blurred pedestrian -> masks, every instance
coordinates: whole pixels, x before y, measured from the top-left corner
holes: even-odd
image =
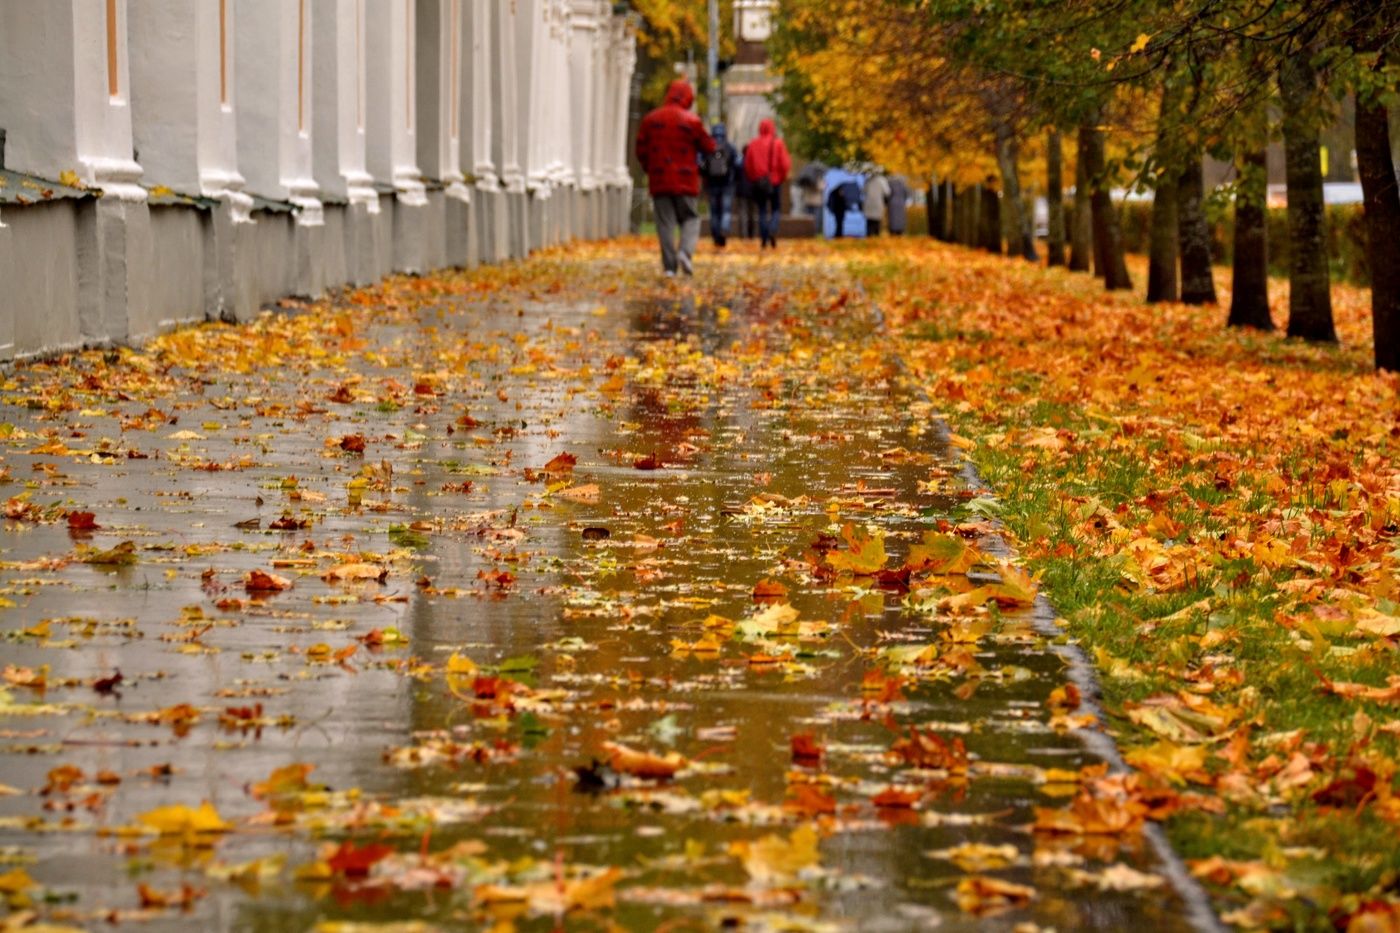
[[[844,234],[844,227],[847,211],[854,209],[859,211],[861,207],[861,187],[854,178],[849,178],[831,188],[827,198],[827,207],[832,212],[834,219],[834,238],[842,238]]]
[[[866,222],[866,236],[871,237],[878,236],[886,214],[886,207],[891,191],[890,184],[882,172],[875,170],[868,176],[865,184],[863,212]]]
[[[791,168],[791,158],[784,142],[777,134],[773,120],[766,118],[759,123],[759,135],[747,146],[743,172],[752,185],[752,198],[758,205],[761,246],[776,247],[776,235],[781,213],[781,190]]]
[[[703,180],[709,203],[710,221],[710,232],[715,246],[722,249],[726,244],[731,225],[736,182],[740,173],[741,159],[733,144],[728,140],[724,123],[715,123],[710,131],[716,148],[709,153],[699,157]]]
[[[890,192],[887,205],[887,214],[888,228],[891,235],[903,235],[907,229],[907,208],[911,198],[911,193],[906,179],[901,175],[894,175],[888,179]]]
[[[677,78],[669,87],[663,105],[649,112],[641,121],[635,145],[635,155],[648,176],[649,192],[652,196],[664,274],[671,277],[679,273],[693,276],[693,257],[699,234],[700,223],[697,202],[701,183],[698,158],[713,151],[716,145],[699,118],[689,110],[694,101],[694,91],[685,79]]]

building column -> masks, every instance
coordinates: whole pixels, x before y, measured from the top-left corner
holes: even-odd
[[[468,260],[470,219],[467,207],[471,197],[462,168],[462,102],[466,28],[469,0],[417,0],[417,160],[426,177],[439,183],[442,188],[428,192],[433,215],[430,220],[428,259],[429,266],[464,265]]]
[[[313,176],[312,137],[313,115],[312,101],[313,63],[312,18],[309,0],[238,0],[239,16],[235,27],[237,60],[235,106],[239,129],[237,141],[239,165],[251,194],[292,203],[297,208],[296,223],[300,226],[320,226],[324,220],[319,188]]]
[[[469,166],[474,190],[476,259],[483,262],[497,262],[506,255],[506,223],[503,189],[495,160],[496,148],[496,107],[500,105],[496,93],[496,45],[499,33],[495,20],[500,15],[499,4],[472,2],[469,6],[469,92],[464,97],[464,125],[468,127],[463,165]]]
[[[51,0],[43,3],[0,3],[0,124],[7,130],[6,165],[12,170],[60,181],[70,172],[81,185],[102,190],[94,208],[70,207],[68,242],[52,244],[71,258],[76,284],[52,307],[17,309],[13,324],[16,342],[29,350],[142,338],[149,332],[149,288],[153,263],[146,189],[140,184],[143,172],[133,150],[127,0]],[[10,331],[10,322],[0,322],[0,330]]]
[[[141,155],[147,184],[167,187],[178,193],[213,198],[227,203],[235,222],[247,222],[252,202],[237,164],[237,126],[234,108],[234,4],[227,0],[143,0],[130,6],[130,68],[135,106],[132,113],[134,146]]]
[[[615,216],[610,234],[617,235],[627,232],[630,225],[632,181],[628,166],[628,118],[630,87],[636,59],[635,36],[636,24],[628,15],[613,15],[610,62],[614,65],[610,78],[610,106],[612,118],[608,127],[609,138],[605,142],[607,156],[604,164],[607,181],[614,188]]]
[[[471,200],[462,169],[462,96],[464,88],[464,59],[467,31],[464,19],[468,14],[463,0],[417,0],[418,55],[417,72],[419,128],[417,142],[417,160],[425,176],[443,183],[447,196],[464,201]]]
[[[314,177],[322,190],[363,208],[370,214],[379,214],[379,197],[367,168],[366,141],[366,79],[367,33],[366,0],[313,0],[312,19],[314,25],[313,158]]]
[[[599,138],[599,124],[604,115],[601,106],[601,92],[607,85],[597,73],[602,64],[597,53],[600,17],[605,6],[594,0],[575,0],[572,15],[573,37],[570,60],[569,86],[572,94],[571,109],[576,116],[571,125],[570,154],[569,162],[579,194],[580,214],[572,234],[595,238],[599,233],[594,219],[597,182],[594,172],[595,140]]]
[[[497,258],[522,257],[528,252],[526,230],[527,194],[521,149],[519,71],[518,21],[524,14],[515,3],[492,3],[494,28],[493,41],[493,161],[505,193],[506,233],[506,255]]]
[[[367,154],[369,171],[378,183],[392,187],[394,198],[392,225],[393,268],[398,271],[419,272],[426,270],[426,190],[417,162],[416,38],[416,4],[411,0],[368,0]]]
[[[414,207],[426,205],[425,188],[416,160],[416,116],[414,58],[416,36],[414,4],[408,0],[365,0],[368,22],[367,155],[369,171],[377,181],[393,186],[399,204]]]

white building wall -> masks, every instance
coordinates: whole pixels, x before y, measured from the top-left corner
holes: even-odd
[[[70,191],[43,206],[8,203],[0,230],[0,358],[95,342],[132,341],[202,315],[244,318],[266,301],[288,294],[316,295],[329,285],[371,281],[392,267],[414,270],[522,255],[532,247],[593,230],[578,192],[600,190],[610,229],[629,184],[625,154],[627,88],[633,59],[631,29],[606,0],[0,0],[0,127],[7,131],[6,168],[53,181],[75,177],[102,197]],[[165,190],[202,197],[197,203],[170,198]]]

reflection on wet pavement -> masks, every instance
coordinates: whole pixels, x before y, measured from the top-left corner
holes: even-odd
[[[582,248],[515,267],[400,281],[244,329],[213,328],[170,335],[148,353],[93,353],[18,369],[4,394],[6,524],[0,575],[5,644],[0,855],[27,878],[9,903],[79,927],[142,917],[151,929],[303,930],[333,919],[552,927],[640,929],[744,923],[774,929],[984,928],[1172,929],[1185,923],[1137,828],[1149,805],[1096,776],[1063,664],[1037,629],[1016,573],[977,551],[989,526],[931,412],[874,340],[875,318],[834,271],[800,263],[764,266],[739,256],[691,289],[653,283],[648,253]],[[1090,786],[1109,824],[1086,825]]]

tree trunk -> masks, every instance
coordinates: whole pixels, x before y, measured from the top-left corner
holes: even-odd
[[[1217,299],[1212,272],[1212,259],[1210,249],[1210,232],[1204,209],[1204,188],[1202,154],[1198,149],[1188,151],[1178,182],[1177,202],[1178,210],[1178,235],[1181,271],[1181,302],[1188,304],[1215,304]]]
[[[1061,139],[1058,130],[1050,129],[1047,135],[1047,203],[1048,222],[1047,261],[1049,266],[1062,266],[1066,264],[1063,192],[1063,177]]]
[[[1234,223],[1232,297],[1227,326],[1274,330],[1274,325],[1269,311],[1268,293],[1266,203],[1267,178],[1265,149],[1248,151],[1241,157],[1240,180],[1235,200]]]
[[[986,251],[1000,255],[1002,251],[1001,220],[1001,200],[996,191],[989,186],[983,184],[980,188],[981,196],[978,223],[978,245]]]
[[[940,198],[941,186],[936,180],[930,180],[926,190],[926,201],[927,233],[930,238],[943,240],[943,231],[942,227],[943,217],[942,203]]]
[[[1032,225],[1023,203],[1019,175],[1019,147],[1017,138],[1011,126],[1003,121],[996,126],[997,158],[1002,182],[1003,206],[1007,212],[1008,254],[1018,255],[1029,261],[1037,261]]]
[[[1178,260],[1177,174],[1168,166],[1158,173],[1152,206],[1149,251],[1149,264],[1146,300],[1150,303],[1176,301],[1179,297],[1177,268]]]
[[[975,206],[974,189],[965,187],[956,190],[954,199],[955,211],[955,240],[958,244],[971,247],[975,244]]]
[[[956,240],[953,230],[956,226],[958,215],[955,210],[958,205],[958,199],[956,195],[958,188],[950,182],[944,182],[944,193],[942,193],[942,201],[944,205],[944,240],[951,242]]]
[[[1086,171],[1091,187],[1090,207],[1092,215],[1094,247],[1096,262],[1108,290],[1132,289],[1132,282],[1126,268],[1122,235],[1117,211],[1112,202],[1109,181],[1106,175],[1103,131],[1095,127],[1083,127],[1080,132],[1087,137],[1087,145],[1082,145],[1081,150],[1086,156]]]
[[[1362,184],[1367,245],[1367,265],[1371,280],[1375,360],[1377,368],[1400,372],[1400,265],[1395,258],[1395,251],[1400,241],[1400,198],[1391,151],[1387,111],[1383,103],[1359,98],[1356,105],[1355,142],[1358,172]]]
[[[1315,108],[1314,97],[1318,89],[1318,79],[1305,51],[1285,60],[1279,71],[1288,199],[1289,259],[1290,298],[1287,335],[1312,341],[1336,343],[1337,339],[1330,300],[1330,277],[1326,251],[1324,206],[1318,130],[1309,112]]]
[[[1079,130],[1076,164],[1076,176],[1069,265],[1071,271],[1089,272],[1092,267],[1093,242],[1090,203],[1090,181],[1086,170],[1085,149],[1085,127]]]

